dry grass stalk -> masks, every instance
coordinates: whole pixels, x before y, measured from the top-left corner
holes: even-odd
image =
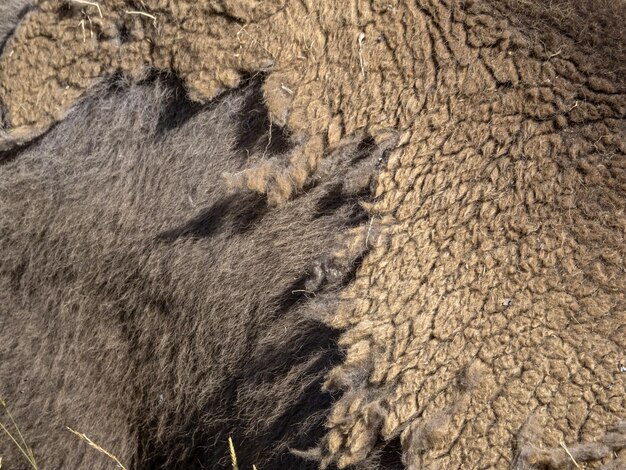
[[[32,449],[27,445],[22,433],[21,432],[9,410],[4,400],[0,399],[0,403],[5,410],[13,426],[17,432],[19,439],[21,443],[16,438],[3,423],[0,422],[0,427],[9,438],[13,441],[20,451],[25,457],[31,466],[34,470],[38,470],[38,466],[35,459]],[[0,468],[1,466],[1,457],[0,459]]]
[[[229,436],[228,441],[231,460],[233,470],[239,470],[236,453],[233,442],[232,437]],[[252,465],[252,470],[258,470],[255,464]]]
[[[572,461],[576,467],[577,468],[582,468],[575,459],[567,447],[564,442],[560,442],[561,447],[563,448]]]
[[[362,53],[363,43],[363,42],[365,38],[365,33],[361,31],[358,37],[359,57],[359,62],[362,76],[365,76],[365,69],[363,57]]]
[[[233,470],[238,470],[238,466],[236,454],[233,442],[232,437],[229,436],[228,440],[231,459],[232,466]]]
[[[125,13],[131,15],[138,15],[146,17],[152,19],[154,25],[156,28],[157,22],[157,17],[153,15],[145,12],[139,11],[132,11],[126,10]]]
[[[85,0],[70,0],[70,2],[73,2],[79,4],[91,6],[94,6],[98,9],[99,15],[102,19],[103,17],[102,11],[100,5],[96,2],[89,1]]]
[[[88,445],[102,453],[114,461],[119,468],[123,470],[127,470],[125,466],[119,461],[119,459],[112,454],[101,447],[84,434],[78,432],[67,426],[66,427],[67,429],[81,439],[85,441]]]

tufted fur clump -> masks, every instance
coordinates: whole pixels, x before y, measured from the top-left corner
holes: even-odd
[[[337,290],[349,280],[367,245],[355,246],[353,232],[367,228],[365,215],[357,202],[368,195],[370,180],[362,177],[364,166],[374,172],[377,157],[370,144],[351,141],[333,154],[334,169],[325,179],[312,182],[298,201],[272,210],[263,197],[250,192],[229,192],[221,174],[238,172],[266,158],[289,158],[293,146],[288,135],[269,122],[257,80],[205,107],[188,102],[179,82],[171,78],[153,77],[131,87],[122,77],[96,90],[62,122],[41,139],[6,155],[0,166],[0,392],[30,445],[41,468],[110,468],[112,462],[68,433],[66,426],[85,434],[131,468],[216,468],[229,466],[227,438],[233,436],[241,468],[305,468],[307,464],[289,451],[317,445],[332,398],[319,390],[325,373],[342,359],[336,344],[337,332],[320,321],[330,315],[338,303]],[[20,468],[27,463],[3,434],[0,451],[6,468]]]

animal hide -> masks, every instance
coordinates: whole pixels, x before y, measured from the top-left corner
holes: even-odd
[[[45,467],[107,466],[112,461],[70,435],[64,425],[85,433],[132,468],[228,467],[227,437],[235,438],[240,467],[439,468],[619,468],[626,465],[626,158],[625,3],[586,0],[542,1],[268,1],[235,0],[194,2],[109,0],[98,2],[40,0],[8,38],[0,56],[0,100],[5,108],[0,174],[1,393]],[[0,440],[0,450],[15,467],[24,463],[12,442]]]
[[[135,86],[119,80],[97,90],[46,136],[6,158],[0,171],[1,290],[1,392],[22,432],[37,445],[32,446],[42,468],[109,468],[112,462],[78,442],[65,426],[82,432],[132,467],[212,468],[220,463],[228,467],[227,436],[238,444],[239,463],[266,468],[296,465],[288,450],[313,447],[321,437],[331,397],[319,390],[322,378],[340,359],[335,330],[320,322],[337,306],[336,290],[346,282],[361,251],[338,254],[366,219],[357,202],[368,183],[378,157],[369,143],[356,140],[336,151],[334,161],[328,160],[327,177],[313,184],[298,201],[270,211],[264,198],[251,192],[229,192],[221,177],[225,171],[238,172],[264,157],[285,158],[292,150],[288,137],[270,124],[256,81],[206,107],[187,102],[179,82],[154,76]],[[10,441],[2,439],[2,456],[18,456]],[[5,463],[18,466],[15,458]]]
[[[31,5],[30,0],[4,0],[0,5],[0,47],[2,47],[7,38],[13,31],[22,16],[23,17]]]

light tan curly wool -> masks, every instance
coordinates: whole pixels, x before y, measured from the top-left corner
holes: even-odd
[[[345,362],[327,376],[326,387],[345,392],[333,405],[321,451],[322,467],[335,462],[341,469],[364,460],[380,440],[399,438],[407,468],[600,468],[626,468],[626,262],[626,168],[625,3],[584,0],[562,1],[320,1],[99,1],[98,6],[72,1],[42,0],[20,25],[0,57],[0,98],[7,111],[8,142],[41,131],[63,117],[84,91],[105,75],[121,72],[140,78],[147,65],[179,74],[194,99],[206,101],[239,84],[245,74],[269,71],[262,90],[272,119],[301,140],[301,150],[288,162],[270,161],[230,177],[232,184],[263,192],[275,205],[297,196],[316,173],[320,160],[351,136],[363,135],[390,148],[387,164],[378,177],[375,202],[367,206],[372,222],[353,242],[371,247],[354,282],[343,292],[344,303],[326,319],[330,325],[346,330],[340,341],[346,352]]]

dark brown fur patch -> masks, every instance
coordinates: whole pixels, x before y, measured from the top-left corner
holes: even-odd
[[[324,374],[341,359],[336,343],[337,332],[319,322],[337,306],[337,290],[351,277],[357,258],[336,262],[333,253],[342,248],[342,234],[366,222],[357,202],[368,193],[369,185],[350,187],[351,171],[361,180],[364,162],[374,171],[377,158],[369,147],[352,142],[333,153],[335,169],[326,180],[313,181],[297,201],[272,209],[260,194],[227,191],[221,174],[236,172],[263,158],[285,159],[295,148],[283,130],[271,124],[260,97],[258,80],[206,107],[191,104],[177,81],[158,77],[130,87],[120,79],[99,89],[47,135],[25,149],[16,148],[0,167],[0,335],[0,390],[42,468],[110,468],[111,461],[70,434],[65,425],[84,433],[131,468],[215,468],[230,465],[226,438],[233,436],[241,468],[304,468],[307,464],[289,451],[313,447],[321,437],[331,397],[319,389]],[[0,454],[8,468],[20,468],[26,463],[8,439],[0,439]]]

